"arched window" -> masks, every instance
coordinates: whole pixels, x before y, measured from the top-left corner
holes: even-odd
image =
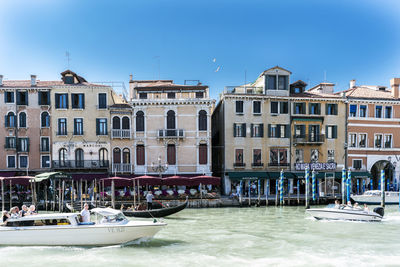
[[[130,164],[130,150],[128,148],[124,148],[123,151],[123,163],[126,164]]]
[[[168,144],[167,151],[167,163],[170,165],[175,165],[176,163],[176,148],[174,144]]]
[[[144,116],[144,112],[142,111],[138,111],[136,114],[136,131],[144,131],[145,125]]]
[[[120,118],[116,116],[114,118],[113,116],[112,123],[112,128],[115,129],[120,129]]]
[[[26,128],[26,114],[25,112],[21,112],[20,114],[19,112],[19,127],[22,128]]]
[[[207,129],[207,112],[203,110],[201,110],[200,112],[199,110],[198,123],[199,131],[206,131]]]
[[[59,167],[66,167],[67,165],[67,150],[65,148],[61,148],[59,151]]]
[[[81,148],[75,150],[75,167],[84,167],[84,152]]]
[[[16,125],[15,116],[14,112],[10,111],[6,116],[5,125],[7,127],[15,127]]]
[[[122,119],[122,129],[130,129],[130,121],[128,117],[126,116],[125,115]]]
[[[175,129],[175,112],[171,110],[170,109],[167,113],[167,129]]]
[[[103,148],[99,149],[99,163],[100,167],[108,167],[108,153],[107,149]]]
[[[114,148],[113,151],[113,162],[114,164],[118,164],[121,163],[121,150],[118,148]]]
[[[43,112],[41,115],[41,126],[42,128],[46,127],[50,127],[50,117],[48,112]]]

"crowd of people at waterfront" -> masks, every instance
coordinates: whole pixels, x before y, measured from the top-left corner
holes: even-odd
[[[11,219],[18,218],[30,215],[36,215],[37,213],[35,205],[30,205],[29,208],[25,205],[22,205],[20,210],[18,206],[11,207],[10,211],[3,211],[2,214],[2,219],[0,223],[6,223],[7,220],[11,218]]]

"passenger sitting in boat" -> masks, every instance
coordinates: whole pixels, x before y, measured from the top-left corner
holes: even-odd
[[[2,223],[4,223],[5,224],[8,219],[9,217],[10,219],[10,216],[7,211],[3,211],[2,216]]]
[[[31,205],[29,208],[29,209],[26,215],[37,215],[37,211],[36,210],[35,205]]]
[[[26,215],[27,215],[28,211],[29,211],[26,205],[22,205],[20,213],[20,216],[23,217]]]
[[[335,206],[333,206],[337,209],[341,208],[340,207],[340,203],[339,200],[335,200]]]
[[[123,211],[125,208],[124,204],[121,204],[120,210]]]
[[[11,207],[10,214],[10,218],[18,218],[19,216],[19,212],[18,214],[19,208],[17,207],[13,207],[12,209]]]
[[[349,202],[348,200],[347,205],[347,206],[352,208],[353,207],[350,200]]]
[[[353,207],[353,209],[356,209],[361,210],[361,208],[357,202],[356,202]]]
[[[364,211],[369,212],[369,208],[368,208],[367,204],[364,204]]]
[[[82,221],[82,222],[87,223],[85,222],[90,222],[90,215],[89,206],[86,202],[84,205],[84,209],[81,211]]]

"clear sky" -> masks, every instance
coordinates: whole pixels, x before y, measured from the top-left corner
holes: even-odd
[[[129,74],[133,74],[135,79],[172,79],[179,84],[186,80],[200,80],[211,87],[211,96],[216,98],[226,85],[244,84],[246,71],[247,81],[254,81],[263,70],[278,65],[292,71],[292,82],[300,78],[312,86],[325,80],[336,83],[336,90],[347,89],[349,80],[356,79],[358,84],[376,84],[389,86],[390,77],[400,77],[400,1],[394,0],[282,0],[278,1],[256,0],[202,0],[198,1],[184,0],[138,0],[134,1],[108,0],[15,0],[0,2],[0,73],[7,79],[29,79],[31,73],[38,75],[38,79],[60,79],[59,73],[68,67],[66,51],[70,53],[70,68],[90,81],[122,81],[128,86]]]

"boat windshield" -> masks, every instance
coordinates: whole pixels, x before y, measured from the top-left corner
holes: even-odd
[[[126,217],[121,213],[120,213],[116,215],[114,215],[98,216],[97,221],[97,223],[102,224],[106,224],[121,223],[127,221]]]

